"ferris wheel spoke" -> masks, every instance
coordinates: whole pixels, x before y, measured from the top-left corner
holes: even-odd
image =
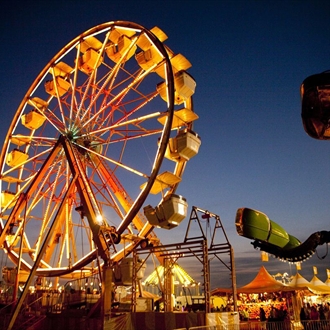
[[[83,120],[86,115],[89,114],[92,108],[96,103],[96,102],[99,98],[103,94],[105,90],[111,90],[114,81],[120,69],[120,63],[117,63],[109,73],[104,81],[102,86],[100,86],[99,90],[95,96],[92,92],[93,97],[91,101],[83,115],[81,116],[81,120]],[[97,71],[94,70],[89,80],[88,79],[88,84],[85,90],[85,92],[81,103],[79,104],[83,105],[88,91],[93,85],[91,82],[95,77]],[[81,110],[81,105],[78,109],[79,113]],[[88,124],[90,120],[87,120]],[[108,87],[106,86],[109,85]]]
[[[84,149],[87,151],[89,151],[89,153],[101,158],[107,161],[108,162],[113,164],[123,169],[141,177],[149,178],[148,177],[148,175],[141,172],[133,168],[115,160],[100,154],[94,151],[83,146],[80,146],[80,148]],[[95,156],[91,159],[95,160]]]
[[[139,94],[134,90],[134,86],[141,82],[147,75],[148,71],[139,70],[139,73],[135,76],[129,77],[133,79],[128,85],[123,87],[120,91],[115,94],[112,94],[111,100],[104,106],[101,107],[99,111],[98,111],[90,118],[84,124],[85,127],[92,121],[96,119],[105,109],[111,107],[115,110],[124,104],[122,104],[124,97],[132,90]],[[143,102],[140,106],[137,106],[134,110],[130,112],[132,114],[145,105],[151,98],[147,98],[147,100]],[[158,92],[152,92],[152,99],[158,95]],[[133,103],[136,100],[131,100],[127,102]],[[118,65],[114,69],[120,70]],[[110,85],[108,90],[111,90],[112,85]],[[90,106],[91,107],[94,103],[91,103]],[[102,90],[101,87],[99,94]],[[97,97],[93,100],[96,101]],[[119,86],[114,86],[117,88]]]
[[[73,113],[74,115],[74,113],[73,109],[77,109],[78,108],[77,103],[75,92],[78,86],[77,85],[78,74],[79,56],[81,48],[81,44],[79,43],[77,47],[77,52],[76,52],[74,61],[75,65],[73,78],[72,85],[72,94],[70,106],[69,116],[69,120],[68,127],[71,131],[74,120]],[[79,116],[79,113],[75,113],[76,116]]]
[[[134,75],[132,82],[131,82],[124,88],[115,95],[112,97],[110,105],[114,106],[118,106],[122,100],[127,94],[130,90],[134,90],[133,87],[139,83],[148,75],[148,71],[145,71],[141,70],[135,77]]]
[[[39,154],[23,161],[18,161],[18,163],[17,164],[13,166],[1,175],[5,177],[13,172],[14,172],[18,169],[19,169],[26,164],[31,162],[31,161],[35,160],[39,157],[43,155],[47,155],[53,148],[48,148],[50,149],[45,150]],[[14,148],[14,152],[16,151]]]
[[[55,219],[56,223],[55,227],[54,232],[50,240],[52,243],[47,249],[45,252],[44,260],[49,263],[52,256],[56,247],[60,249],[59,257],[60,259],[63,255],[64,251],[67,241],[62,238],[66,236],[66,229],[67,231],[65,224],[58,218],[59,219]],[[64,217],[66,212],[62,210],[61,214],[58,215],[58,217]],[[60,263],[58,263],[55,267],[59,267]],[[67,202],[66,200],[65,203]]]
[[[97,72],[97,68],[100,63],[101,59],[101,55],[103,52],[107,42],[109,38],[109,32],[108,32],[105,37],[104,42],[103,40],[102,46],[98,45],[96,48],[97,51],[96,58],[93,64],[93,66],[94,67],[87,69],[91,71],[87,73],[91,74],[90,75],[87,81],[88,81],[87,85],[85,88],[80,104],[77,109],[77,117],[80,117],[80,113],[82,109],[82,105],[83,105],[88,96],[88,93],[95,83],[96,76],[98,71]],[[79,43],[76,61],[78,64],[81,60],[80,56],[80,52],[86,53],[84,51],[88,51],[88,39],[87,39],[83,42],[86,42],[86,44]],[[91,36],[91,39],[94,43],[98,41],[92,36]],[[85,114],[81,115],[82,120],[84,116],[88,111],[90,109],[86,109]],[[84,48],[87,48],[86,50],[82,49],[82,44]],[[94,96],[94,92],[90,94]],[[110,77],[107,79],[111,79],[111,75]],[[102,90],[102,87],[99,89]],[[77,75],[77,71],[76,69],[76,73]]]
[[[56,197],[54,187],[56,187],[58,183],[59,177],[63,168],[62,166],[59,166],[53,182],[51,187],[50,188],[50,193],[48,201],[44,211],[44,215],[43,218],[40,232],[46,233],[46,228],[49,227],[49,224],[54,213],[57,207],[53,202],[54,198]],[[38,238],[36,245],[36,252],[38,252],[40,243],[41,243],[41,237]],[[42,187],[45,185],[43,184],[40,186]],[[37,205],[33,205],[34,208]],[[46,258],[45,258],[45,260],[50,260]]]
[[[41,136],[31,135],[13,134],[11,138],[12,143],[16,144],[17,145],[22,145],[28,143],[30,146],[35,147],[35,146],[42,147],[48,147],[52,146],[56,143],[58,139],[51,137]]]
[[[124,212],[122,211],[122,207],[126,212],[132,204],[132,200],[128,194],[125,190],[119,183],[114,176],[114,174],[110,174],[103,162],[102,167],[99,162],[97,168],[96,166],[96,171],[101,182],[102,187],[105,191],[101,193],[107,205],[111,205],[115,212],[122,218],[124,217]],[[111,219],[108,220],[111,222]]]
[[[133,202],[132,198],[129,195],[125,190],[125,189],[118,179],[116,177],[114,173],[110,171],[104,158],[97,155],[91,155],[91,159],[98,174],[102,182],[107,187],[109,187],[116,197],[116,198],[127,213]],[[114,200],[114,198],[111,199]],[[111,195],[112,197],[112,192]]]
[[[54,111],[50,109],[47,109],[45,117],[47,121],[55,130],[58,134],[62,134],[68,130],[66,126],[66,122],[65,119],[62,118],[62,120],[58,117]],[[62,104],[59,100],[59,104],[61,104],[59,107],[62,108]],[[61,111],[61,116],[63,115],[64,117],[63,110],[61,110]]]
[[[136,125],[140,124],[145,121],[160,117],[161,113],[160,112],[156,112],[150,114],[133,119],[124,121],[120,120],[118,120],[118,122],[114,124],[110,124],[105,128],[106,127],[97,128],[92,130],[87,133],[81,135],[81,137],[86,137],[91,135],[94,136],[102,137],[104,133],[115,132],[116,129],[124,127],[131,125]],[[156,131],[159,132],[163,129],[161,128]],[[124,117],[128,117],[131,115],[129,114],[128,114]],[[143,129],[144,132],[148,129]]]
[[[61,121],[64,125],[65,121],[66,123],[63,110],[62,105],[61,98],[60,100],[59,84],[56,78],[57,78],[55,74],[53,67],[51,70],[52,77],[53,75],[53,80],[56,93],[57,101],[58,99],[58,104],[60,112],[61,117]]]

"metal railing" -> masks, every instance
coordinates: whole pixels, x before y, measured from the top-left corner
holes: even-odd
[[[35,321],[39,321],[40,320],[41,298],[43,297],[38,297],[38,298],[28,304],[24,305],[18,314],[16,323],[23,327],[23,324],[35,319]],[[18,302],[12,302],[5,307],[0,310],[0,329],[7,329],[8,326],[10,322],[15,305]],[[38,316],[38,319],[35,317]]]
[[[310,321],[301,321],[302,327],[304,327],[299,329],[312,330],[326,330],[330,329],[330,320],[324,320],[314,321],[308,320]]]
[[[191,327],[187,330],[239,330],[239,324],[233,325],[222,325],[204,326]]]
[[[12,309],[13,309],[15,304],[16,303],[12,302],[11,303],[0,309],[0,329],[2,330],[6,330],[10,319]]]
[[[223,325],[201,326],[186,328],[179,328],[173,330],[330,330],[330,320],[316,320],[312,321],[308,321],[296,322],[285,321],[275,322],[241,322],[238,324]]]

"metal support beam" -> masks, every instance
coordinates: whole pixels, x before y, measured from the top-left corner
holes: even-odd
[[[210,270],[208,251],[207,244],[207,240],[204,240],[203,243],[203,267],[204,285],[205,305],[205,309],[206,313],[210,313]]]
[[[40,263],[49,243],[49,241],[56,227],[56,221],[61,213],[66,204],[66,197],[72,193],[76,177],[71,181],[69,186],[64,199],[62,200],[61,205],[48,232],[40,250],[26,282],[22,293],[19,299],[14,311],[12,315],[8,326],[8,330],[12,329],[14,325],[19,312],[26,296],[29,291],[29,288],[36,273],[37,268],[38,268]]]
[[[73,175],[77,175],[77,182],[76,184],[82,203],[83,210],[82,210],[88,221],[93,234],[93,240],[98,248],[98,252],[101,257],[105,263],[108,263],[110,259],[109,247],[105,236],[103,232],[102,225],[104,228],[104,221],[100,220],[101,212],[86,174],[84,166],[75,148],[70,141],[66,137],[62,136],[60,140],[62,144],[71,170]]]
[[[165,259],[171,258],[172,260],[181,258],[194,257],[200,261],[203,267],[205,303],[205,308],[206,312],[210,312],[210,257],[213,256],[219,260],[231,273],[232,286],[234,303],[234,310],[237,311],[236,282],[236,275],[234,259],[234,252],[232,247],[228,240],[226,233],[219,216],[212,213],[193,206],[187,229],[183,243],[175,243],[167,245],[158,246],[137,250],[137,254],[153,253],[157,253]],[[214,224],[214,226],[209,245],[207,237],[203,229],[198,213],[202,213],[202,219],[209,222],[208,225]],[[195,223],[200,230],[200,236],[190,236],[190,231]],[[229,255],[230,260],[229,264],[220,257],[224,254]],[[165,287],[163,292],[166,303],[167,292]],[[211,218],[215,219],[214,223],[211,223]],[[220,231],[220,235],[216,235]],[[170,267],[171,265],[166,264]]]
[[[36,175],[33,179],[26,192],[21,194],[18,199],[13,209],[10,214],[8,219],[2,231],[0,238],[0,246],[2,246],[6,238],[10,225],[14,223],[18,219],[20,214],[26,206],[27,200],[34,192],[36,190],[39,183],[46,171],[48,171],[50,164],[52,164],[54,160],[58,155],[61,149],[60,141],[58,141],[51,152]]]

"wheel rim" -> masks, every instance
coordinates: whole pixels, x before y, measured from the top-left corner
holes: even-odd
[[[114,227],[117,233],[137,238],[145,228],[146,220],[138,214],[150,191],[160,170],[171,133],[175,108],[173,70],[169,52],[155,34],[136,24],[129,22],[109,22],[90,29],[73,40],[53,58],[34,81],[19,107],[9,129],[1,155],[1,233],[0,240],[12,261],[28,271],[39,253],[51,224],[57,221],[39,265],[39,274],[55,276],[83,268],[90,270],[87,266],[97,255],[93,237],[96,233],[80,211],[81,204],[91,203],[95,211],[94,220],[101,214],[100,226],[109,228]],[[175,162],[175,168],[171,170],[177,177],[181,177],[186,160]],[[178,181],[160,191],[163,195],[176,190]],[[111,245],[111,255],[124,256],[124,250]],[[159,85],[162,80],[165,84],[166,103],[161,99]],[[157,59],[145,65],[145,57],[149,55]],[[81,179],[80,189],[75,183],[75,174]],[[191,127],[191,121],[187,120],[181,127]],[[145,233],[150,234],[150,227]]]

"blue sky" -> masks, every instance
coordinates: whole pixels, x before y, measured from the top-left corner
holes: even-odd
[[[89,28],[107,21],[121,20],[132,21],[149,28],[158,25],[168,36],[167,45],[172,49],[185,55],[193,65],[189,71],[198,83],[194,97],[194,108],[200,117],[193,129],[203,138],[199,154],[189,162],[178,192],[186,198],[190,206],[196,206],[219,215],[235,252],[238,285],[242,285],[255,276],[261,264],[259,252],[255,251],[248,240],[237,235],[234,223],[236,211],[240,206],[258,209],[283,226],[291,234],[303,241],[312,233],[319,230],[329,230],[330,206],[329,202],[330,188],[330,146],[328,142],[314,140],[305,133],[301,122],[300,85],[307,76],[330,69],[330,24],[329,19],[330,5],[329,1],[196,1],[192,0],[168,1],[159,4],[153,1],[84,1],[28,1],[6,1],[2,6],[0,17],[0,100],[1,104],[0,141],[4,139],[19,103],[39,72],[58,51],[72,39]],[[303,265],[302,273],[309,280],[312,276],[312,265],[319,265],[319,278],[326,280],[325,268],[330,268],[329,255],[321,261],[315,256]],[[170,233],[157,231],[164,244],[183,241],[187,221]],[[265,265],[271,273],[295,271],[293,266],[274,260]],[[228,273],[219,269],[220,279],[217,285],[228,285]],[[327,252],[323,245],[319,250],[321,256]]]

